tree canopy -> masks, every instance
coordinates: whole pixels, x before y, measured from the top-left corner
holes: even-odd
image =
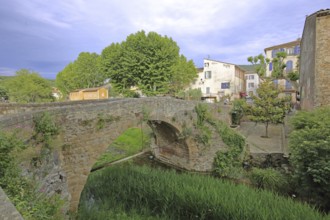
[[[257,90],[258,96],[253,96],[254,103],[251,107],[249,117],[251,121],[260,122],[265,124],[265,137],[268,137],[268,124],[274,124],[283,123],[284,118],[287,107],[286,103],[288,99],[279,97],[280,92],[275,86],[272,81],[266,80],[260,84]]]
[[[22,103],[37,102],[47,102],[54,101],[54,97],[52,95],[52,89],[51,85],[49,81],[41,77],[37,72],[33,72],[26,69],[22,69],[17,71],[15,77],[12,77],[5,81],[2,86],[6,92],[6,96],[8,97],[11,102],[18,102]]]
[[[82,52],[74,62],[68,64],[62,71],[57,74],[55,84],[65,96],[72,91],[77,89],[97,87],[103,85],[106,78],[107,78],[103,73],[100,68],[100,56],[95,53]]]
[[[112,44],[103,50],[101,56],[101,68],[111,80],[111,84],[121,92],[123,92],[133,86],[137,87],[145,94],[149,96],[153,95],[169,93],[175,93],[191,82],[198,75],[192,60],[188,61],[184,56],[179,54],[179,48],[175,41],[166,36],[162,36],[154,32],[145,33],[143,30],[127,37],[125,41],[120,44]]]

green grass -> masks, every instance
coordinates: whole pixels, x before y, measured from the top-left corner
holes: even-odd
[[[143,135],[143,144],[142,141],[142,133],[140,128],[129,128],[122,134],[109,146],[107,151],[99,157],[98,161],[94,164],[93,168],[95,168],[103,165],[135,154],[141,151],[145,148],[147,147],[148,143],[150,143],[150,137],[144,131]]]
[[[253,220],[280,219],[292,220],[290,219],[309,220],[328,219],[329,216],[324,216],[311,207],[288,198],[282,197],[274,194],[268,191],[256,190],[243,185],[237,185],[208,176],[204,176],[189,174],[178,174],[174,171],[167,171],[125,164],[124,165],[109,167],[101,171],[91,174],[86,185],[81,198],[78,215],[80,219],[197,219],[214,219],[233,220],[249,219]],[[125,218],[119,218],[125,216]]]

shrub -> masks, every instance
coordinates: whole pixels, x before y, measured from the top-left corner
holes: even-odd
[[[287,182],[286,178],[283,174],[276,170],[272,168],[263,169],[257,168],[253,168],[250,176],[251,181],[256,187],[273,191],[275,192],[284,191],[287,186]]]
[[[294,131],[290,134],[289,145],[290,152],[291,154],[290,161],[294,169],[294,177],[297,182],[298,186],[297,190],[300,195],[306,198],[310,201],[326,209],[330,210],[330,129],[330,108],[330,107],[317,109],[311,112],[299,112],[291,121],[294,127]]]
[[[48,112],[44,112],[38,115],[37,115],[33,118],[35,134],[35,138],[39,138],[41,142],[43,142],[47,148],[50,146],[51,137],[58,134],[59,132],[59,126],[56,124],[54,119],[52,115]]]

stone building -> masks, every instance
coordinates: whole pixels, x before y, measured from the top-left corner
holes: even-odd
[[[302,38],[301,45],[300,80],[300,86],[301,108],[304,110],[310,110],[316,107],[330,105],[330,32],[330,9],[318,11],[306,17]]]

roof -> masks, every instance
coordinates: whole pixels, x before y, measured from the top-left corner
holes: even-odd
[[[198,73],[203,72],[204,68],[202,67],[198,67],[200,68],[196,68],[196,69]]]
[[[316,15],[318,17],[320,17],[330,15],[330,9],[329,8],[327,9],[322,9],[311,14],[306,17],[308,17]]]
[[[300,45],[301,39],[302,38],[298,38],[297,40],[286,43],[281,44],[272,46],[264,49],[265,52],[269,50],[277,49],[281,48],[292,47],[298,45]]]
[[[81,92],[79,91],[85,92],[85,91],[89,92],[96,91],[100,89],[105,88],[106,90],[106,86],[104,86],[100,87],[88,88],[82,89],[78,89],[71,92]]]
[[[239,66],[239,65],[231,63],[221,61],[215,60],[208,58],[204,58],[204,60],[213,61],[213,62],[217,62],[225,64],[233,65],[238,68],[242,70],[242,71],[246,71],[246,70]]]

